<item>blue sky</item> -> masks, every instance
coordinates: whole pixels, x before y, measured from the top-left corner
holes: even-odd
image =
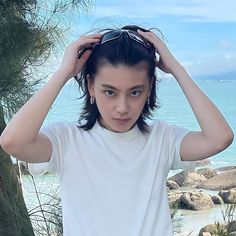
[[[74,35],[79,35],[85,33],[94,28],[101,28],[114,25],[119,26],[127,24],[137,24],[146,28],[155,27],[160,29],[165,36],[167,45],[180,62],[184,65],[193,76],[224,73],[230,71],[236,71],[236,0],[230,0],[219,1],[213,0],[167,0],[163,1],[157,0],[142,1],[132,0],[96,0],[89,14],[80,14],[72,28]]]

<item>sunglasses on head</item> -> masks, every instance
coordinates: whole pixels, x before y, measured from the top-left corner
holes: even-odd
[[[123,33],[127,33],[127,34],[129,37],[131,39],[149,49],[152,48],[153,48],[153,46],[149,41],[145,39],[139,34],[135,31],[134,30],[122,29],[118,29],[116,30],[110,30],[107,32],[103,33],[103,35],[99,42],[93,45],[94,46],[90,48],[86,48],[82,50],[78,53],[78,58],[80,58],[85,51],[89,49],[92,49],[98,45],[101,45],[108,42],[118,39],[122,34]]]
[[[134,30],[122,29],[118,29],[116,30],[112,30],[108,32],[104,33],[99,43],[97,44],[103,44],[110,41],[117,39],[121,36],[122,33],[128,33],[126,34],[130,37],[129,38],[137,42],[147,48],[151,48],[153,46],[148,42],[149,41],[145,39],[139,34],[135,31]]]

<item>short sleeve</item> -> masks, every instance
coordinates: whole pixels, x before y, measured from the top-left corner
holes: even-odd
[[[180,148],[182,141],[185,136],[189,131],[184,128],[173,125],[169,125],[167,129],[168,129],[168,154],[169,166],[169,170],[174,170],[179,169],[191,171],[195,169],[196,165],[196,162],[194,161],[182,161],[181,159],[180,152]]]
[[[62,168],[63,162],[63,155],[65,152],[65,148],[66,150],[68,140],[65,138],[69,128],[70,128],[70,124],[66,122],[57,122],[59,123],[54,123],[43,127],[40,131],[42,133],[46,135],[49,139],[52,145],[52,154],[50,159],[48,162],[40,163],[29,163],[28,165],[29,171],[33,176],[41,175],[47,172],[52,172],[58,174],[60,174]]]

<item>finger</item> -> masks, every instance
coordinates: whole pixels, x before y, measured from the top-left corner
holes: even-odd
[[[87,36],[83,36],[76,40],[72,43],[72,47],[77,48],[79,49],[77,50],[80,50],[86,47],[89,47],[89,45],[91,46],[92,44],[97,43],[100,39],[102,35],[100,34],[95,34],[93,35]]]
[[[93,50],[86,50],[81,57],[82,62],[88,61],[87,60],[89,57],[92,51]]]
[[[86,52],[90,52],[89,55],[90,55],[92,51],[92,47],[88,47],[90,48],[85,48],[79,51],[77,55],[78,60],[79,59],[83,58],[81,59],[86,59],[87,61],[86,57],[87,59],[87,55],[88,53]],[[85,53],[85,57],[84,55]]]
[[[162,41],[157,35],[150,31],[145,32],[140,30],[138,30],[138,32],[141,36],[145,38],[153,44],[157,41],[161,43]]]

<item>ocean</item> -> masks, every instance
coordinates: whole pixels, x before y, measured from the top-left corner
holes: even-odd
[[[190,130],[198,130],[199,128],[197,121],[190,107],[190,106],[183,93],[176,81],[172,79],[163,78],[159,83],[157,93],[160,106],[154,114],[154,119],[161,119],[165,120],[169,123],[184,127]],[[236,78],[231,80],[224,80],[223,78],[218,80],[210,79],[200,79],[195,81],[198,85],[219,108],[235,133],[236,131]],[[58,121],[65,120],[74,121],[78,120],[82,105],[82,101],[80,98],[80,92],[77,85],[74,81],[69,81],[62,90],[56,100],[45,121],[45,124]],[[236,137],[234,142],[224,151],[210,158],[211,163],[209,167],[216,168],[227,166],[236,165]]]
[[[159,84],[158,91],[157,91],[160,107],[155,113],[154,119],[163,119],[171,124],[175,124],[186,128],[190,130],[198,130],[199,127],[195,117],[186,99],[177,83],[174,79],[163,79]],[[236,130],[236,107],[235,103],[236,99],[236,80],[222,80],[203,79],[195,81],[199,87],[205,92],[221,111],[232,128],[235,134]],[[45,120],[45,124],[64,120],[77,121],[81,110],[82,101],[79,99],[80,95],[78,87],[74,81],[70,81],[65,86],[60,93]],[[204,211],[198,212],[186,210],[179,210],[178,214],[181,219],[181,223],[183,226],[181,230],[182,234],[174,234],[177,235],[188,235],[192,230],[194,235],[198,235],[200,228],[206,225],[222,218],[220,207],[217,206],[212,209]],[[40,194],[40,199],[44,202],[48,199],[48,195],[59,191],[59,179],[54,175],[42,175],[34,179],[36,183],[37,189]],[[208,166],[214,168],[236,165],[236,140],[226,150],[210,158],[211,164]],[[33,209],[39,205],[32,180],[31,176],[22,176],[23,190],[27,206],[29,209]],[[177,172],[174,171],[169,174],[172,175]]]

